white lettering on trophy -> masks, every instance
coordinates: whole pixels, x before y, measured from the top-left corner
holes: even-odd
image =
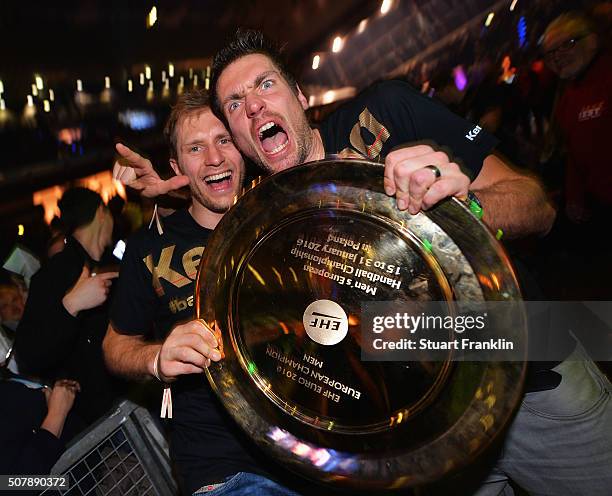
[[[304,352],[303,359],[304,361],[320,368],[322,368],[323,364],[323,361],[319,360],[316,358],[305,353]]]

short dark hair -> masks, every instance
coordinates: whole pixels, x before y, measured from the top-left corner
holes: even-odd
[[[208,92],[203,89],[195,88],[186,91],[178,97],[176,104],[172,108],[164,129],[164,135],[167,141],[170,151],[170,158],[174,159],[178,159],[176,128],[180,120],[189,115],[197,113],[210,108],[210,98]]]
[[[101,196],[96,192],[87,188],[81,187],[74,187],[65,191],[58,203],[61,214],[60,219],[63,229],[66,234],[72,234],[78,228],[90,224],[93,220],[99,206],[103,204]]]
[[[264,36],[262,32],[255,30],[239,28],[235,34],[222,49],[220,49],[214,57],[212,62],[211,93],[211,103],[213,112],[227,125],[218,97],[217,90],[217,84],[219,77],[225,68],[238,59],[251,54],[261,54],[270,58],[288,84],[297,96],[298,90],[298,86],[295,78],[288,68],[288,64],[283,54],[283,48],[271,40]]]

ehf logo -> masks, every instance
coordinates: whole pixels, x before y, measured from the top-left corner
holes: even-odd
[[[340,305],[330,300],[317,300],[309,305],[306,309],[303,315],[303,325],[308,336],[316,342],[323,345],[334,345],[342,341],[348,332],[348,320],[346,314]]]

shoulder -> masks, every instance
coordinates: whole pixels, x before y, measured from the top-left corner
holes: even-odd
[[[165,217],[160,217],[160,221],[161,233],[155,220],[149,225],[144,225],[129,236],[127,240],[127,244],[136,247],[148,247],[157,243],[163,243],[167,237],[171,237],[173,232],[178,228],[186,224],[185,214],[185,210],[179,210]]]
[[[152,227],[144,226],[129,237],[126,243],[126,253],[129,258],[144,258],[150,255],[155,256],[168,247],[176,247],[176,253],[184,252],[195,246],[204,246],[211,231],[198,225],[187,210],[179,210],[168,216],[160,219],[161,232],[154,221]]]
[[[367,108],[376,107],[397,108],[398,104],[404,107],[413,103],[425,101],[432,101],[420,93],[409,84],[403,81],[396,80],[380,81],[372,85],[361,93],[358,97]]]
[[[342,105],[328,116],[323,122],[321,127],[325,130],[329,128],[333,131],[336,127],[353,126],[357,119],[363,126],[368,127],[367,122],[373,117],[378,121],[391,122],[409,117],[413,111],[413,107],[419,106],[415,103],[426,99],[422,95],[406,82],[395,80],[388,80],[374,83],[362,91],[352,99]]]
[[[79,274],[85,260],[81,251],[74,246],[75,240],[71,242],[69,241],[65,246],[63,250],[57,253],[46,262],[42,266],[38,273],[42,275],[49,274],[65,273],[70,272],[72,268],[78,268]]]

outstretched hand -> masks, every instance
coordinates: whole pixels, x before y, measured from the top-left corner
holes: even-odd
[[[139,154],[121,143],[116,143],[116,149],[119,155],[113,166],[113,178],[121,182],[125,185],[139,191],[144,197],[153,198],[181,188],[189,184],[189,180],[187,176],[174,176],[166,180],[162,180],[153,167],[151,161],[143,157]]]

